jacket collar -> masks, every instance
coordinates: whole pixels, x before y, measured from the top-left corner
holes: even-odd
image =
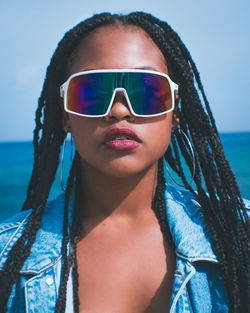
[[[201,260],[214,262],[218,262],[212,246],[211,239],[201,211],[200,205],[192,194],[192,193],[186,190],[179,190],[168,184],[165,191],[166,207],[166,213],[169,225],[176,247],[176,251],[179,257],[193,262]]]
[[[171,232],[175,243],[178,256],[191,262],[202,260],[217,262],[215,254],[212,247],[210,238],[198,203],[190,192],[185,190],[177,190],[172,186],[168,185],[165,192],[166,206],[166,213]],[[62,194],[56,199],[48,204],[43,217],[41,227],[37,234],[36,239],[31,249],[30,255],[25,262],[21,272],[38,273],[49,267],[61,258],[61,252],[63,233],[62,233],[64,210],[64,195]],[[70,221],[74,201],[72,196],[69,203]]]

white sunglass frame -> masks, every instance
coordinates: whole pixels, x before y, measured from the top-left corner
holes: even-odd
[[[87,117],[103,117],[109,115],[112,107],[115,96],[118,91],[122,91],[126,99],[129,109],[132,114],[137,117],[152,117],[159,116],[165,114],[174,110],[175,104],[175,95],[178,91],[178,85],[172,81],[168,75],[160,72],[150,70],[130,69],[101,69],[97,70],[89,70],[76,73],[71,75],[67,80],[67,81],[60,86],[60,95],[64,100],[64,110],[69,113],[80,116]],[[149,115],[143,115],[135,113],[132,106],[125,88],[115,88],[112,95],[109,105],[105,114],[99,115],[91,115],[79,113],[72,111],[67,108],[67,99],[68,87],[71,80],[75,77],[88,74],[101,73],[111,73],[109,72],[122,73],[120,72],[133,73],[142,73],[155,74],[164,77],[168,80],[170,86],[171,96],[171,108],[163,112],[158,113]]]

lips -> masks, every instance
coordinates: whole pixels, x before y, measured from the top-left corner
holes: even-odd
[[[128,128],[113,128],[106,132],[105,136],[104,137],[104,142],[106,142],[114,140],[124,140],[122,139],[118,139],[121,138],[125,138],[125,140],[132,140],[137,142],[141,142],[140,138],[138,136],[135,132]]]
[[[108,130],[104,136],[103,141],[104,145],[108,148],[115,150],[131,150],[136,148],[140,145],[141,141],[139,137],[135,132],[128,128],[115,128]]]

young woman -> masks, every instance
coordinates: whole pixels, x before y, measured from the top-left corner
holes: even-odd
[[[114,313],[169,312],[247,312],[247,219],[246,210],[234,176],[225,157],[211,112],[195,65],[188,51],[176,33],[165,23],[148,14],[137,12],[126,16],[106,14],[97,15],[81,23],[67,33],[59,44],[48,68],[36,115],[36,126],[34,134],[34,165],[23,212],[1,226],[0,248],[0,279],[1,287],[0,312],[75,312],[90,313],[105,312]],[[71,133],[76,149],[65,193],[50,204],[46,202],[58,167],[60,150],[67,133]],[[178,174],[186,190],[174,189],[164,169],[166,163]],[[180,159],[182,154],[190,171],[186,178]],[[195,181],[195,191],[190,185],[190,176]]]

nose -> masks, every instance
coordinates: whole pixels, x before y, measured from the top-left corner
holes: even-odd
[[[130,120],[134,120],[135,117],[134,116],[130,110],[127,100],[123,91],[119,90],[118,92],[117,90],[113,101],[112,106],[108,115],[104,117],[106,121],[115,120],[124,120],[122,119]]]

